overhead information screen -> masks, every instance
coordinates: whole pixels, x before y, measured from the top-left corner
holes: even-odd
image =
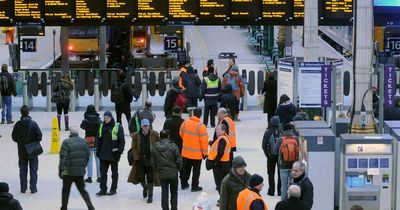
[[[261,17],[260,12],[260,6],[262,5],[259,5],[260,1],[256,0],[231,0],[230,6],[231,12],[231,18],[235,20],[258,20],[258,17]]]
[[[74,15],[74,6],[70,0],[45,0],[45,22],[49,22],[60,25],[60,22],[70,22]]]
[[[78,22],[82,20],[91,21],[96,21],[98,24],[98,21],[102,19],[102,17],[104,6],[105,0],[76,0],[76,12],[75,17]],[[85,22],[81,22],[79,23],[83,23]]]
[[[353,12],[352,14],[353,8],[353,0],[320,0],[319,9],[319,24],[322,25],[352,25],[351,18],[352,20]]]
[[[133,1],[131,0],[106,0],[106,19],[111,22],[114,21],[122,21],[129,22],[133,21],[134,16],[135,12],[135,6]]]
[[[229,0],[200,0],[200,21],[203,17],[203,19],[213,19],[224,19],[226,18],[228,13],[229,13]]]
[[[289,20],[289,18],[291,15],[291,5],[289,1],[287,0],[262,0],[262,18],[268,22],[271,21],[271,23],[283,23]]]
[[[10,20],[12,19],[12,13],[13,1],[11,0],[0,0],[0,24],[3,25],[7,25],[11,24]]]
[[[304,0],[293,0],[293,24],[296,25],[303,25],[304,17]]]
[[[159,21],[162,19],[166,18],[168,11],[168,1],[166,0],[137,0],[137,16],[139,20],[142,19],[149,21],[154,20]]]
[[[172,20],[182,20],[195,19],[196,17],[198,5],[198,0],[169,0],[169,18]]]
[[[39,22],[43,19],[43,14],[41,10],[43,2],[43,0],[15,0],[14,3],[14,11],[15,21],[18,22]]]

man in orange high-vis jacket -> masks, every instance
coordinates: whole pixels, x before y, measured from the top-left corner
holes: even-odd
[[[232,152],[231,160],[233,157],[233,152],[236,151],[237,144],[236,131],[235,127],[235,123],[228,115],[228,113],[226,109],[224,108],[219,108],[217,112],[218,121],[218,125],[222,124],[226,126],[227,129],[226,132],[229,137],[231,141],[231,147],[232,145],[231,154]],[[214,142],[217,138],[216,131],[214,134],[213,140]]]
[[[200,120],[203,111],[199,108],[195,108],[193,111],[193,116],[188,119],[184,121],[180,128],[180,135],[182,139],[183,143],[182,147],[183,167],[183,173],[181,181],[181,188],[185,189],[189,187],[188,181],[193,167],[192,186],[191,191],[194,192],[200,191],[203,189],[199,185],[199,179],[202,160],[206,158],[208,153],[208,136],[206,127]]]
[[[255,174],[251,176],[250,181],[249,187],[240,192],[237,199],[237,209],[240,210],[268,210],[267,206],[264,202],[260,194],[260,192],[264,186],[263,182],[263,178],[259,175]]]
[[[5,44],[13,44],[14,42],[14,35],[15,31],[14,27],[2,27],[2,32],[5,33],[6,37],[5,38]]]
[[[220,188],[222,180],[229,172],[231,159],[231,142],[229,138],[226,134],[226,126],[222,124],[217,126],[216,131],[218,138],[211,146],[208,156],[208,164],[212,164],[214,179],[218,192],[220,192]]]
[[[190,65],[189,61],[184,61],[183,64],[180,69],[179,80],[179,84],[178,82],[179,87],[181,87],[183,91],[186,91],[186,88],[184,84],[184,75],[182,74],[187,74],[187,67],[191,66]]]

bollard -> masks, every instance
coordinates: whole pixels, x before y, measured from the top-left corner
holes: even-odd
[[[96,78],[94,81],[94,105],[96,110],[98,111],[100,110],[101,102],[101,96],[99,88],[99,79]]]
[[[166,92],[168,92],[172,85],[171,72],[170,70],[167,70],[166,79]]]
[[[28,97],[28,87],[27,83],[28,83],[26,79],[24,79],[23,82],[23,105],[25,105],[29,107],[28,100],[29,100]]]
[[[243,103],[243,111],[247,111],[248,109],[248,88],[247,73],[245,69],[242,70],[242,75],[244,86],[244,91],[242,105]]]
[[[142,107],[144,108],[148,97],[147,86],[148,81],[147,72],[146,70],[143,70],[142,75]]]
[[[51,101],[52,93],[51,81],[49,78],[46,82],[46,102],[47,112],[51,112],[52,110],[52,105]]]

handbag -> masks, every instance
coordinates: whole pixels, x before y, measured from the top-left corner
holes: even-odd
[[[259,95],[258,95],[256,99],[256,105],[260,106],[264,105],[265,97],[265,95],[263,94]]]
[[[213,169],[214,167],[214,161],[210,160],[207,158],[206,161],[205,165],[206,163],[206,169],[209,170]]]
[[[28,144],[25,144],[24,146],[27,152],[28,156],[29,159],[33,159],[37,157],[38,156],[43,153],[43,149],[39,141],[35,141]],[[33,122],[30,122],[28,126],[28,129],[27,136],[25,141],[26,143],[30,135],[31,131],[31,123]]]
[[[127,157],[129,165],[132,166],[133,164],[133,158],[134,160],[133,155],[132,149],[129,149],[127,153]]]

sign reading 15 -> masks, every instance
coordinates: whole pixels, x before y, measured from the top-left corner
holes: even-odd
[[[166,38],[165,36],[164,43],[164,50],[169,51],[174,51],[178,50],[178,37],[172,36],[167,36]]]

